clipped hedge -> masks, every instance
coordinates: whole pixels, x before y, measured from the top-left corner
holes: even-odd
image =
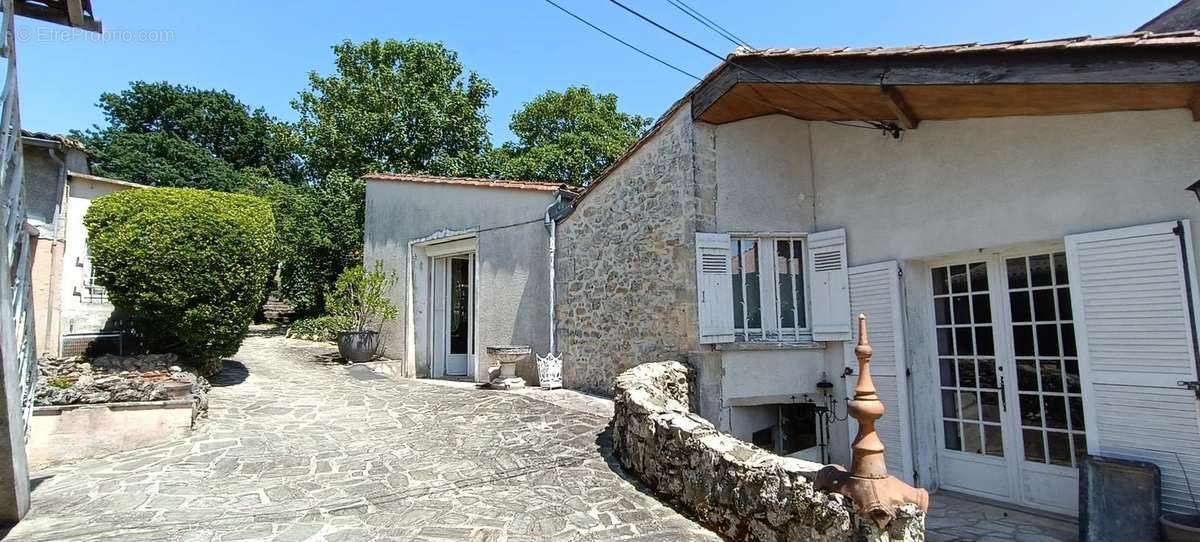
[[[182,188],[145,188],[114,193],[95,200],[85,216],[95,281],[106,288],[113,304],[129,313],[134,328],[154,352],[171,352],[201,364],[236,352],[246,334],[250,323],[262,300],[271,269],[276,229],[270,205],[260,197]]]
[[[286,337],[312,341],[325,342],[335,342],[341,332],[349,331],[352,323],[350,319],[342,316],[321,316],[298,320],[289,326],[286,333]]]

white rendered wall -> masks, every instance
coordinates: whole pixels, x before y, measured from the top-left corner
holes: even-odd
[[[382,260],[387,271],[395,271],[401,279],[390,296],[400,310],[400,317],[383,327],[384,351],[389,358],[406,361],[409,365],[404,375],[430,377],[426,330],[421,323],[428,319],[427,258],[413,258],[413,277],[405,276],[409,243],[445,232],[477,231],[476,321],[477,355],[486,359],[485,346],[504,344],[529,344],[536,353],[545,354],[549,340],[549,292],[548,233],[541,221],[547,207],[555,198],[555,192],[437,184],[384,181],[367,181],[364,260],[368,266]],[[407,287],[413,287],[412,323],[406,322]],[[406,344],[412,345],[414,351],[406,353]]]
[[[87,231],[83,220],[93,200],[115,192],[133,189],[128,186],[88,180],[73,179],[68,181],[66,219],[64,224],[65,238],[64,254],[62,260],[61,303],[61,334],[96,333],[102,331],[114,309],[113,305],[106,302],[84,303],[81,296],[75,294],[85,291],[83,271],[76,263],[87,260]]]
[[[1200,232],[1200,202],[1184,188],[1200,176],[1200,125],[1184,110],[1039,117],[1021,117],[925,122],[896,141],[871,131],[770,115],[717,127],[718,221],[726,231],[793,228],[806,232],[846,227],[850,266],[896,259],[904,268],[906,339],[912,373],[912,412],[933,413],[936,409],[931,349],[924,331],[929,324],[924,259],[1046,241],[1060,241],[1068,234],[1185,218],[1193,219],[1193,237]],[[934,483],[934,415],[913,418],[916,458],[923,486]],[[741,393],[776,390],[774,385],[747,378],[733,386]],[[841,355],[840,346],[826,350],[826,365],[834,366]]]

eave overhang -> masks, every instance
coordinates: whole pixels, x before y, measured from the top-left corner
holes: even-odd
[[[807,120],[864,121],[890,121],[913,129],[920,121],[1027,115],[1047,115],[1189,108],[1200,121],[1200,34],[1189,32],[1177,36],[1145,35],[1097,39],[1077,38],[1060,41],[1060,47],[1010,42],[1001,47],[972,44],[945,48],[923,48],[825,51],[741,51],[733,53],[720,69],[694,92],[691,103],[693,119],[719,124],[770,114],[783,114]],[[1140,45],[1151,39],[1155,45]]]
[[[14,0],[14,13],[18,15],[56,24],[98,33],[102,32],[102,22],[96,19],[91,0]]]

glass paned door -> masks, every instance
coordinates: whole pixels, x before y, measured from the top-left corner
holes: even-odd
[[[1004,439],[1002,427],[1002,408],[1001,371],[996,364],[989,281],[986,261],[932,268],[935,330],[942,412],[943,447],[948,450],[1000,457],[1004,456]]]
[[[1083,411],[1083,401],[1071,308],[1065,252],[1005,258],[1014,357],[1016,368],[1023,461],[1076,468],[1087,452]]]
[[[1073,515],[1077,498],[1076,467],[1087,452],[1079,361],[1077,357],[1065,254],[1059,251],[1035,253],[1010,253],[934,266],[929,269],[934,337],[932,347],[936,349],[940,431],[939,475],[944,486]]]

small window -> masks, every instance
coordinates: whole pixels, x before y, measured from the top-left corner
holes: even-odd
[[[751,442],[756,446],[782,456],[790,455],[818,446],[817,423],[815,405],[808,403],[795,403],[746,407],[742,407],[757,412],[757,416],[766,415],[764,421],[771,424],[751,432]]]
[[[799,342],[812,340],[806,312],[806,292],[803,255],[804,247],[803,240],[798,238],[738,237],[731,240],[730,255],[734,306],[733,315],[736,338],[741,341],[762,341]]]

